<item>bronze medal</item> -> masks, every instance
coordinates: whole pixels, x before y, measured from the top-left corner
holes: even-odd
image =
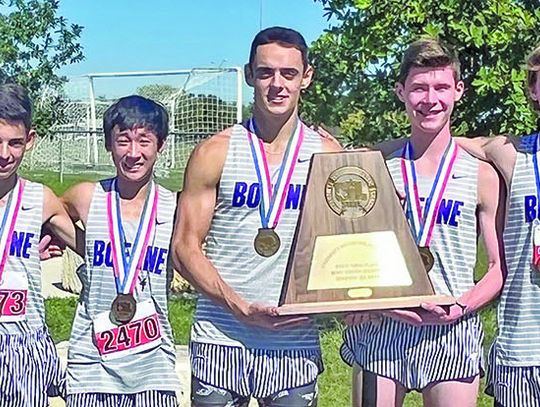
[[[111,314],[113,322],[119,324],[123,324],[127,323],[131,321],[135,315],[136,311],[136,301],[132,294],[118,294],[112,304],[111,309]]]
[[[271,257],[279,250],[281,243],[280,239],[274,229],[268,228],[260,228],[254,240],[254,248],[257,253],[261,256],[266,257]]]
[[[429,247],[418,247],[421,258],[427,272],[428,272],[433,268],[434,264],[434,259],[433,255],[430,250]]]

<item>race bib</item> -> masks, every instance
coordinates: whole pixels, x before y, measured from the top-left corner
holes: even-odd
[[[22,272],[16,272],[5,270],[2,276],[2,281],[0,284],[0,323],[9,322],[16,322],[26,320],[26,311],[28,288],[28,281],[26,273]]]
[[[111,322],[110,315],[110,311],[106,311],[99,314],[93,321],[94,329],[95,342],[102,359],[106,361],[119,358],[154,348],[160,345],[162,341],[161,330],[158,316],[153,301],[150,299],[143,302],[137,303],[137,309],[134,317],[132,321],[128,323],[120,325],[116,325]]]
[[[532,259],[533,267],[538,271],[540,271],[540,224],[535,223],[534,227],[533,228],[533,261]]]

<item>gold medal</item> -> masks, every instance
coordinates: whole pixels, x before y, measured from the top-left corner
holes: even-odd
[[[254,248],[257,253],[261,256],[266,257],[271,257],[279,250],[281,243],[280,239],[274,229],[268,228],[260,228],[254,240]]]
[[[119,324],[123,324],[127,323],[131,321],[135,315],[137,306],[136,301],[132,294],[119,294],[112,303],[111,308],[111,314],[113,322]]]
[[[425,267],[427,272],[428,272],[433,268],[434,264],[434,259],[433,255],[430,250],[429,247],[418,247],[419,252],[423,263]]]

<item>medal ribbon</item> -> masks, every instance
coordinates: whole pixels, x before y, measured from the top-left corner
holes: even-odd
[[[275,228],[278,223],[285,205],[287,194],[293,173],[298,160],[299,153],[304,137],[304,126],[299,120],[294,131],[288,142],[280,168],[278,178],[274,188],[272,188],[270,172],[264,149],[262,140],[256,136],[256,127],[254,119],[252,117],[248,122],[248,130],[247,132],[255,169],[259,183],[261,195],[259,210],[262,228]]]
[[[412,228],[413,234],[417,243],[420,247],[429,247],[441,202],[457,156],[458,148],[454,141],[451,139],[441,159],[430,193],[429,197],[425,202],[423,212],[420,203],[420,198],[417,185],[417,176],[415,166],[413,159],[413,149],[410,140],[403,149],[401,164],[402,178],[403,176],[406,199],[406,214]]]
[[[14,229],[21,205],[24,188],[24,180],[19,178],[14,188],[10,193],[8,200],[6,204],[4,213],[0,227],[0,281],[1,283],[4,271],[9,255]],[[15,197],[15,203],[13,201]]]
[[[153,180],[148,187],[148,193],[146,197],[133,245],[128,252],[121,216],[120,201],[116,179],[114,179],[111,185],[111,189],[107,194],[107,215],[109,236],[111,243],[111,252],[117,292],[120,294],[130,294],[134,291],[138,277],[143,267],[146,251],[150,240],[154,233],[155,229],[158,200],[158,190]]]
[[[540,205],[540,171],[539,167],[540,143],[540,133],[537,133],[534,145],[532,154],[536,185],[537,197],[537,204]],[[536,240],[537,231],[533,229],[533,264],[536,266],[540,265],[540,242]],[[536,226],[537,229],[540,226]],[[536,221],[532,224],[537,223]]]

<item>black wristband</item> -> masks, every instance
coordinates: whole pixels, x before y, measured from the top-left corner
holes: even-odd
[[[462,311],[462,315],[465,315],[466,314],[468,310],[468,306],[461,303],[457,301],[456,302],[455,304],[460,307]]]

